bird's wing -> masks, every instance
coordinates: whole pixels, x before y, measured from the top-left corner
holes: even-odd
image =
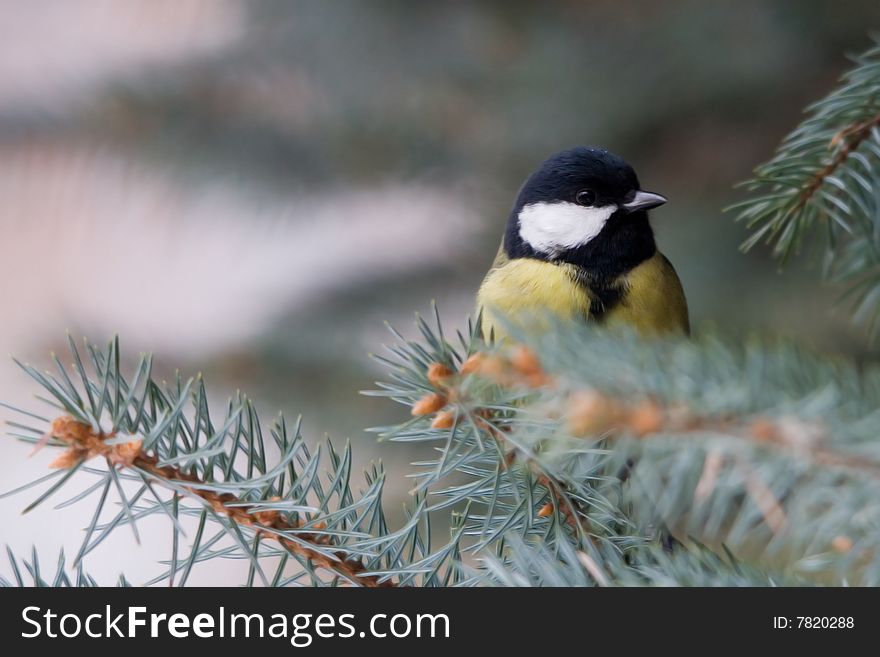
[[[506,253],[504,247],[504,242],[503,237],[492,265],[490,269],[497,269],[502,267],[509,262],[509,258]]]
[[[689,333],[689,321],[687,303],[681,283],[673,266],[665,256],[658,251],[653,257],[643,262],[625,275],[627,289],[621,301],[607,314],[606,321],[610,323],[629,325],[644,333]]]

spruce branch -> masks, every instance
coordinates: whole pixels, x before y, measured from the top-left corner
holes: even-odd
[[[375,467],[365,473],[366,488],[358,494],[351,488],[352,458],[349,446],[338,452],[328,440],[312,453],[295,425],[291,431],[281,415],[269,428],[270,440],[264,439],[264,429],[253,403],[241,394],[230,400],[219,423],[214,421],[202,377],[159,384],[152,376],[152,359],[144,354],[137,363],[131,380],[123,376],[117,339],[103,351],[86,342],[87,362],[71,340],[72,366],[68,368],[55,356],[56,373],[42,372],[25,363],[20,365],[49,395],[43,399],[56,415],[55,421],[29,411],[20,411],[28,420],[11,422],[11,435],[40,447],[61,447],[65,450],[53,462],[54,471],[6,494],[18,493],[40,485],[49,485],[26,510],[38,506],[83,475],[98,479],[57,506],[63,508],[89,499],[98,499],[74,564],[78,565],[116,529],[128,524],[138,538],[137,523],[144,518],[162,514],[170,520],[173,551],[165,573],[153,580],[184,585],[195,565],[214,558],[244,558],[250,562],[248,585],[258,579],[263,585],[335,585],[341,582],[357,586],[432,585],[459,581],[457,531],[438,550],[430,543],[430,515],[423,497],[417,495],[410,519],[399,529],[388,528],[382,505],[383,472]],[[184,521],[197,523],[188,552],[180,553],[186,529]],[[105,510],[114,493],[122,506],[114,516],[106,517]],[[274,576],[264,570],[270,560],[277,564]],[[288,563],[301,566],[292,576],[287,571]],[[94,467],[94,461],[103,461],[106,467]]]
[[[603,444],[607,450],[607,472],[627,472],[617,500],[631,524],[626,533],[650,537],[649,527],[662,523],[683,540],[690,538],[714,549],[729,547],[738,557],[775,572],[783,566],[785,576],[812,577],[819,581],[877,582],[880,578],[880,503],[880,480],[876,477],[880,456],[876,435],[880,399],[880,372],[817,356],[788,343],[752,343],[745,347],[730,346],[715,339],[646,341],[635,336],[568,329],[534,341],[536,351],[556,378],[557,386],[535,398],[528,412],[546,418],[544,439],[563,460],[575,448],[571,441],[579,437],[590,445]],[[613,497],[602,484],[599,491]]]
[[[455,411],[446,409],[450,402],[467,400],[461,389],[462,378],[473,376],[489,377],[498,385],[510,389],[522,384],[536,389],[552,381],[532,351],[522,344],[511,350],[509,360],[497,354],[475,353],[462,363],[457,374],[441,363],[432,363],[425,372],[428,380],[439,392],[426,394],[413,405],[411,412],[414,416],[433,415],[431,428],[448,429],[455,425],[457,413],[466,415],[468,423],[477,429],[476,439],[483,434],[488,442],[493,442],[501,458],[500,464],[507,471],[518,465],[532,471],[537,485],[544,487],[550,494],[552,499],[539,509],[538,517],[548,517],[556,510],[563,515],[569,525],[583,531],[581,524],[588,517],[583,509],[567,495],[565,483],[543,469],[539,460],[520,449],[510,436],[511,425],[503,420],[511,414],[508,409],[500,410],[477,406],[466,402],[458,404]]]
[[[843,286],[845,298],[853,302],[855,318],[866,321],[873,337],[880,329],[880,183],[880,44],[855,57],[855,66],[843,76],[839,86],[826,97],[807,108],[808,117],[784,139],[773,158],[755,169],[753,177],[743,184],[750,197],[730,207],[752,232],[742,246],[745,251],[762,241],[772,244],[774,253],[783,263],[796,251],[807,236],[822,228],[824,273],[828,279]]]
[[[572,393],[568,415],[568,429],[575,435],[602,435],[609,439],[628,435],[643,440],[673,434],[682,438],[691,437],[699,441],[708,434],[752,443],[756,448],[768,448],[794,459],[805,459],[816,465],[845,468],[880,480],[880,461],[862,454],[854,454],[833,443],[828,447],[823,446],[828,431],[819,420],[803,421],[795,416],[767,417],[762,415],[748,416],[704,416],[692,413],[685,405],[670,406],[649,398],[635,401],[587,389]]]
[[[658,340],[570,325],[503,345],[485,344],[472,326],[456,348],[422,321],[423,339],[390,346],[389,379],[377,393],[408,405],[409,420],[380,430],[390,440],[432,444],[436,456],[416,463],[414,501],[401,528],[389,529],[381,507],[382,473],[375,469],[366,474],[366,489],[357,494],[350,487],[351,451],[309,451],[299,432],[277,419],[267,442],[253,403],[237,395],[215,422],[201,379],[159,385],[149,373],[149,357],[140,359],[131,382],[122,377],[115,340],[105,352],[89,347],[90,376],[74,347],[73,372],[45,373],[23,366],[48,392],[56,421],[31,412],[11,432],[30,443],[64,448],[52,473],[20,488],[46,486],[31,508],[83,477],[95,478],[57,506],[98,500],[74,563],[77,567],[113,530],[159,514],[170,520],[172,554],[165,573],[153,580],[185,585],[195,566],[219,558],[248,560],[247,586],[261,582],[269,585],[460,586],[513,583],[603,585],[708,583],[713,573],[722,584],[880,582],[880,486],[876,432],[880,402],[880,372],[816,356],[786,343],[730,345],[709,336],[694,340]],[[431,536],[431,516],[443,512],[452,518],[449,541],[437,548]],[[103,511],[114,494],[122,508],[108,517]]]
[[[538,444],[523,440],[514,427],[524,419],[521,411],[535,391],[532,387],[514,385],[520,379],[534,387],[550,384],[550,378],[525,346],[502,356],[495,347],[484,343],[477,324],[471,322],[467,335],[459,335],[461,350],[443,340],[439,319],[435,328],[419,320],[425,346],[400,338],[403,343],[389,348],[394,358],[379,357],[391,370],[391,381],[379,383],[379,390],[366,393],[389,397],[410,407],[413,420],[402,425],[375,429],[383,438],[401,442],[443,442],[436,460],[417,462],[416,491],[431,488],[430,496],[438,500],[431,508],[440,510],[468,504],[470,522],[464,530],[474,541],[464,549],[476,553],[503,542],[511,533],[550,543],[574,541],[587,547],[601,534],[604,539],[616,539],[605,527],[620,519],[611,503],[601,498],[589,480],[595,475],[598,461],[593,457],[590,471],[567,472],[547,462]],[[443,487],[442,482],[453,476],[459,480],[463,475],[467,481]],[[590,452],[601,453],[602,449],[587,449],[582,456]]]
[[[406,344],[392,347],[391,376],[379,392],[408,405],[414,418],[403,425],[379,429],[391,441],[440,443],[436,459],[417,462],[417,487],[429,488],[437,509],[467,503],[473,510],[467,534],[475,541],[463,547],[481,558],[493,550],[502,564],[513,562],[519,549],[544,549],[594,583],[648,582],[625,570],[626,564],[661,569],[664,563],[690,581],[706,581],[714,567],[721,582],[876,582],[880,576],[880,546],[877,466],[880,462],[875,433],[880,403],[880,373],[816,356],[789,343],[753,343],[739,348],[709,336],[696,340],[656,340],[564,324],[538,335],[513,335],[521,343],[495,346],[464,340],[462,352],[434,349],[422,343],[417,350]],[[587,535],[572,530],[557,492],[572,500]],[[437,344],[437,329],[424,328],[427,344]],[[670,549],[676,561],[668,564],[663,555]],[[439,485],[449,477],[455,484]]]
[[[876,45],[855,59],[855,67],[843,76],[840,86],[826,97],[807,108],[808,118],[784,139],[773,158],[755,169],[753,178],[742,184],[753,196],[730,209],[739,209],[738,218],[754,231],[743,247],[749,248],[763,239],[775,242],[775,253],[784,259],[789,256],[805,232],[819,222],[827,222],[833,234],[852,232],[850,217],[866,210],[862,202],[862,194],[874,190],[870,178],[876,170],[880,143],[877,138],[877,127],[880,123],[880,46]]]
[[[316,567],[321,567],[342,577],[348,581],[369,587],[390,586],[390,581],[381,581],[375,576],[364,575],[366,568],[362,562],[349,560],[346,553],[340,551],[329,553],[315,548],[331,545],[329,535],[309,532],[297,533],[297,541],[286,536],[304,529],[324,530],[327,525],[322,521],[291,521],[282,516],[280,511],[272,506],[271,502],[281,502],[279,497],[270,498],[269,503],[261,502],[248,503],[230,492],[221,493],[204,486],[206,482],[191,472],[185,472],[173,465],[161,465],[158,458],[143,451],[141,439],[133,439],[127,442],[113,442],[116,433],[94,432],[91,426],[66,415],[54,420],[47,435],[68,445],[68,449],[52,463],[49,467],[69,468],[96,456],[105,457],[109,468],[130,468],[156,482],[170,486],[176,494],[183,493],[198,498],[216,513],[223,515],[238,526],[250,528],[257,537],[277,541],[292,554],[299,556]]]

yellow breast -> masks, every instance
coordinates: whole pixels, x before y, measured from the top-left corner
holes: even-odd
[[[483,309],[483,328],[486,336],[493,329],[497,338],[507,334],[503,327],[505,321],[527,324],[532,328],[537,324],[545,324],[548,318],[588,320],[591,298],[587,289],[575,283],[573,266],[565,264],[555,264],[531,258],[521,258],[508,261],[488,273],[479,290],[477,298],[478,306]]]
[[[573,265],[553,263],[529,258],[519,258],[512,260],[500,259],[489,272],[478,291],[477,304],[483,309],[483,329],[486,336],[492,329],[497,337],[504,337],[504,322],[513,322],[531,329],[546,326],[547,319],[589,321],[592,297],[588,289],[576,281]],[[629,325],[643,332],[689,332],[687,307],[680,281],[668,260],[659,252],[620,278],[618,282],[623,286],[623,295],[620,301],[603,316],[603,321],[611,325]]]

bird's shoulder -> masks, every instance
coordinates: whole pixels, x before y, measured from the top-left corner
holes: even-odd
[[[609,322],[624,322],[650,332],[689,332],[689,317],[686,297],[680,280],[671,262],[658,250],[655,254],[635,267],[623,276],[621,281],[625,287],[625,292],[621,303],[608,317]]]

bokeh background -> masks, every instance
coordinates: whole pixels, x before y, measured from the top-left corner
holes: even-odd
[[[392,473],[391,514],[406,499],[405,465],[414,455],[397,446],[379,445],[362,428],[398,420],[405,410],[358,394],[382,374],[366,355],[390,340],[384,321],[411,332],[413,311],[427,312],[435,298],[450,329],[464,324],[478,283],[493,257],[511,201],[524,177],[549,153],[576,144],[603,145],[632,162],[646,188],[669,195],[669,204],[651,214],[660,244],[682,275],[696,328],[711,326],[736,338],[753,332],[794,336],[821,350],[868,359],[864,338],[804,258],[781,273],[765,252],[738,253],[745,232],[721,209],[739,198],[732,186],[769,155],[809,102],[827,92],[880,23],[880,4],[867,0],[742,0],[498,2],[147,0],[7,0],[0,10],[0,348],[25,360],[48,365],[48,351],[64,349],[65,329],[100,343],[119,333],[126,352],[153,351],[161,374],[203,372],[219,403],[239,387],[258,400],[264,415],[304,413],[308,435],[351,439],[361,463],[381,458]],[[29,496],[0,500],[0,540],[24,555],[33,543],[51,561],[61,545],[74,552],[92,508],[88,503],[60,513],[47,506],[20,517]],[[139,547],[122,531],[91,556],[87,569],[106,583],[123,570],[137,583],[157,572],[156,553],[169,545],[162,523]],[[0,489],[6,490],[44,474],[50,453],[26,459],[30,448],[6,438],[0,444]],[[8,361],[0,367],[0,400],[34,409],[35,386]],[[236,583],[247,565],[232,563],[195,577],[194,583]]]

